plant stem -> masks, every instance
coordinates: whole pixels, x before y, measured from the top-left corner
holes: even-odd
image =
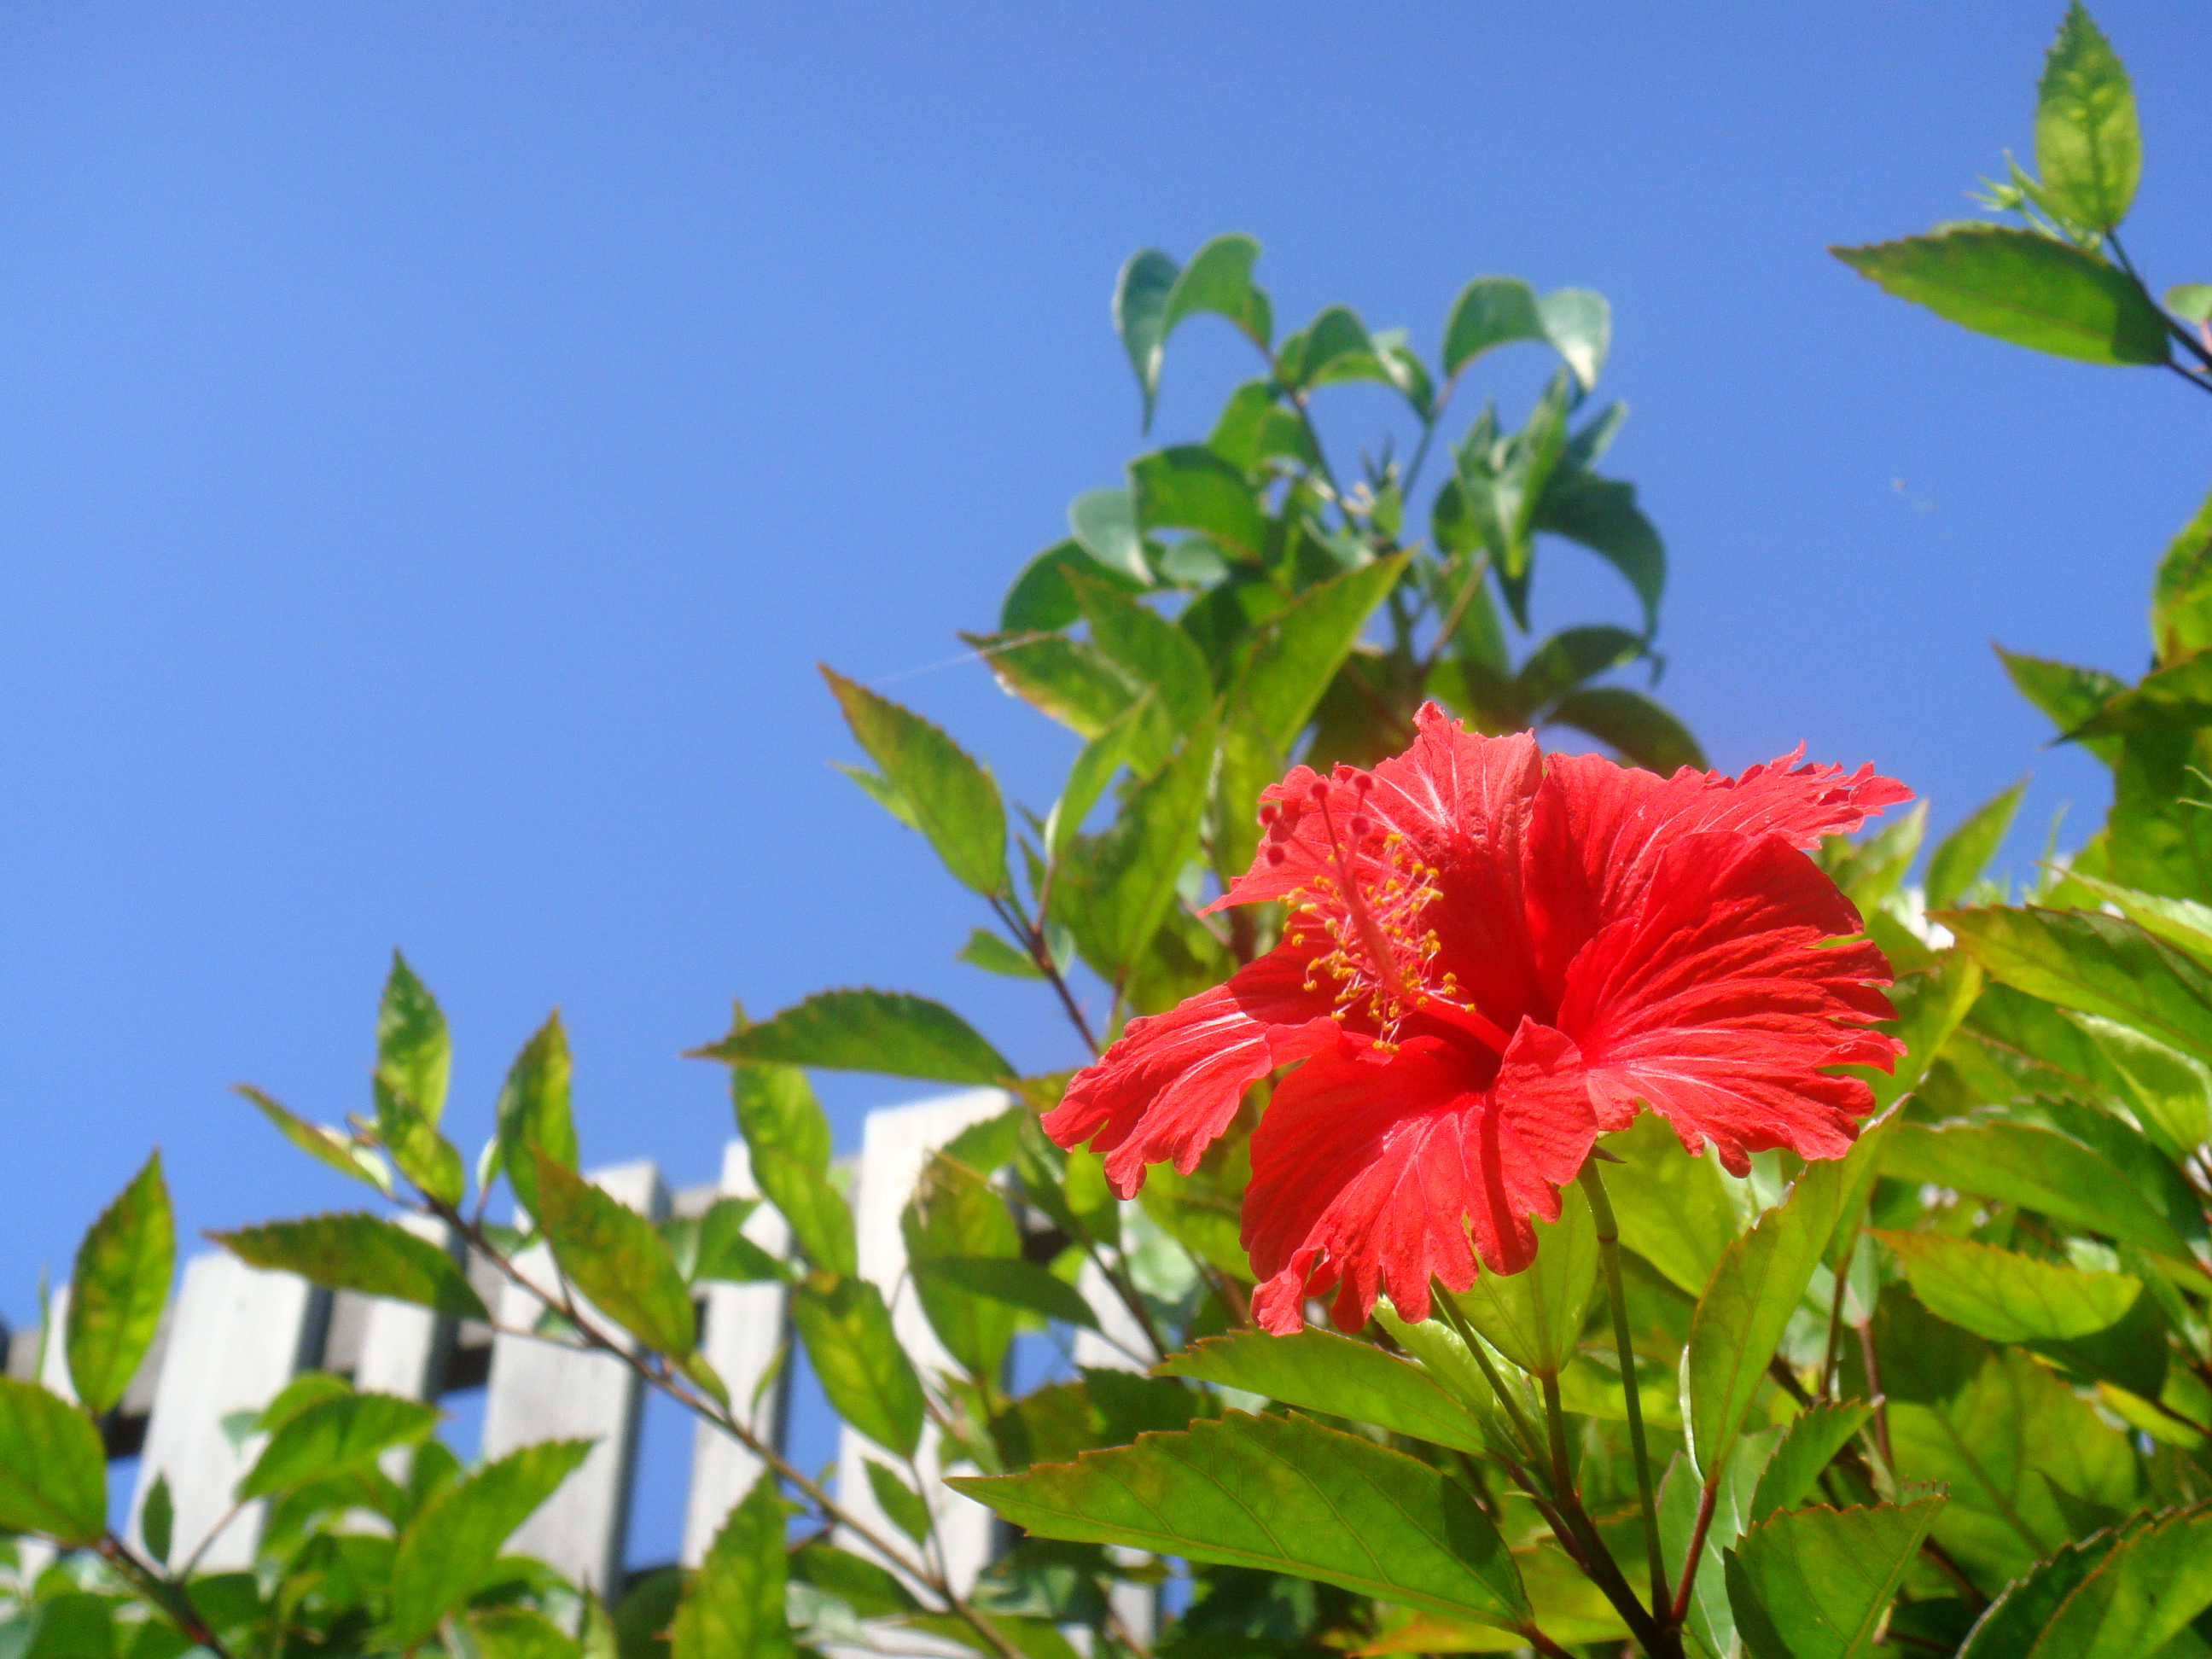
[[[195,1608],[183,1586],[138,1559],[121,1538],[110,1532],[94,1547],[98,1553],[125,1576],[137,1583],[147,1595],[165,1611],[191,1640],[223,1659],[232,1659],[232,1656]]]
[[[1541,1376],[1552,1471],[1559,1508],[1581,1542],[1588,1559],[1587,1572],[1648,1651],[1658,1659],[1679,1659],[1680,1645],[1662,1600],[1648,1613],[1636,1597],[1595,1527],[1575,1488],[1570,1463],[1559,1387],[1555,1374]]]
[[[1618,1225],[1595,1158],[1586,1160],[1578,1177],[1593,1213],[1611,1310],[1646,1542],[1647,1562],[1654,1609],[1666,1605],[1667,1578],[1656,1521],[1655,1493],[1620,1256]]]
[[[1468,1349],[1511,1421],[1524,1446],[1534,1460],[1542,1458],[1544,1444],[1489,1358],[1482,1342],[1449,1295],[1440,1279],[1432,1279],[1431,1292],[1432,1304],[1443,1313],[1445,1320]]]
[[[1675,1591],[1669,1613],[1673,1622],[1679,1626],[1686,1616],[1698,1563],[1715,1511],[1720,1470],[1717,1468],[1701,1488],[1699,1504],[1679,1586]]]

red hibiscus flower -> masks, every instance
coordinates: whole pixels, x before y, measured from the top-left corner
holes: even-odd
[[[1262,793],[1261,854],[1216,906],[1286,899],[1291,909],[1282,943],[1220,985],[1128,1027],[1043,1122],[1061,1146],[1091,1141],[1117,1193],[1133,1195],[1156,1160],[1188,1172],[1234,1119],[1245,1089],[1281,1066],[1305,1062],[1277,1087],[1255,1136],[1242,1238],[1261,1280],[1253,1313],[1271,1331],[1297,1329],[1306,1297],[1335,1291],[1335,1322],[1356,1329],[1382,1292],[1409,1319],[1426,1317],[1431,1276],[1462,1291],[1478,1271],[1520,1272],[1534,1255],[1533,1218],[1551,1220],[1599,1133],[1626,1127],[1643,1104],[1664,1115],[1690,1152],[1711,1141],[1738,1175],[1753,1150],[1785,1146],[1808,1158],[1840,1157],[1873,1102],[1867,1084],[1832,1067],[1892,1065],[1899,1045],[1868,1026],[1890,1017],[1887,961],[1860,933],[1859,913],[1800,849],[1911,795],[1892,779],[1781,760],[1733,777],[1683,769],[1668,779],[1592,756],[1542,756],[1532,736],[1471,736],[1432,702],[1421,709],[1413,747],[1369,773],[1340,765],[1326,781],[1303,766]]]

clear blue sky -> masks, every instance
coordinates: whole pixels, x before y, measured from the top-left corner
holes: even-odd
[[[472,1150],[511,1054],[556,1001],[571,1026],[587,1159],[658,1155],[676,1184],[708,1179],[730,1125],[720,1071],[677,1056],[723,1030],[732,995],[764,1012],[824,984],[874,982],[950,999],[1024,1062],[1073,1058],[1039,998],[951,961],[976,912],[825,760],[851,753],[811,665],[825,658],[940,718],[1041,809],[1071,745],[952,656],[1079,490],[1112,483],[1139,445],[1137,396],[1106,315],[1112,275],[1131,249],[1252,232],[1281,319],[1341,300],[1432,350],[1449,301],[1477,273],[1600,288],[1613,302],[1616,345],[1602,387],[1634,410],[1609,467],[1636,480],[1672,555],[1664,693],[1728,768],[1788,750],[1878,764],[1923,791],[1942,827],[2031,767],[2037,780],[2009,855],[2023,872],[2060,799],[2083,832],[2104,805],[2094,763],[2039,750],[2042,724],[2004,685],[1986,641],[2138,672],[2152,560],[2207,486],[2212,410],[2168,376],[2059,363],[1962,333],[1880,295],[1821,252],[1964,215],[1963,189],[2028,143],[2033,82],[2060,5],[1203,7],[15,6],[0,21],[1,749],[1,1310],[23,1322],[41,1261],[63,1273],[81,1228],[157,1141],[189,1229],[350,1202],[226,1092],[248,1078],[319,1117],[363,1108],[374,994],[395,943],[439,992],[457,1030],[453,1124]],[[2148,156],[2130,247],[2158,283],[2212,277],[2197,8],[2106,0],[2096,9],[2135,74]],[[1246,360],[1203,320],[1175,341],[1158,434],[1196,434]],[[1566,550],[1547,556],[1539,607],[1556,622],[1632,611],[1617,584]],[[1370,440],[1388,405],[1348,389],[1322,410],[1340,446]],[[826,1088],[842,1140],[901,1085],[854,1079]],[[1530,348],[1494,376],[1516,418],[1539,369]]]

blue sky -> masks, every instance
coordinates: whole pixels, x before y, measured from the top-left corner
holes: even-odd
[[[2028,143],[2033,82],[2058,5],[752,8],[18,6],[0,21],[0,1074],[6,1078],[0,1310],[20,1324],[92,1215],[158,1142],[189,1229],[350,1202],[226,1093],[246,1079],[319,1117],[363,1108],[374,998],[391,948],[404,945],[454,1021],[456,1130],[473,1148],[507,1060],[556,1002],[571,1027],[587,1159],[658,1156],[676,1184],[708,1179],[730,1125],[720,1072],[678,1055],[722,1030],[733,995],[765,1012],[825,984],[874,982],[952,1000],[1018,1060],[1065,1064],[1073,1050],[1038,996],[951,961],[977,912],[826,760],[851,754],[811,665],[823,658],[940,719],[1041,809],[1073,750],[956,656],[1025,556],[1060,534],[1066,502],[1145,446],[1106,297],[1128,252],[1251,232],[1280,319],[1340,300],[1431,350],[1458,288],[1485,272],[1606,292],[1616,343],[1601,387],[1633,410],[1608,469],[1634,479],[1671,552],[1663,694],[1729,769],[1788,750],[1881,766],[1926,793],[1942,828],[2028,769],[2037,778],[2008,856],[2023,873],[2061,800],[2079,838],[2103,807],[2102,779],[2008,692],[1987,641],[2138,672],[2152,561],[2206,488],[2208,410],[2169,376],[2059,363],[1966,335],[1881,295],[1821,252],[1964,215],[1963,190]],[[2134,71],[2148,155],[2130,248],[2158,283],[2212,276],[2198,210],[2212,161],[2188,7],[2106,1],[2096,11]],[[1157,436],[1198,434],[1247,362],[1226,330],[1201,319],[1174,342]],[[1545,556],[1538,610],[1556,623],[1633,613],[1618,583],[1567,549]],[[1372,442],[1392,411],[1355,388],[1321,410],[1336,446]],[[842,1141],[902,1085],[839,1079],[824,1086]],[[1542,369],[1529,348],[1490,376],[1516,419]]]

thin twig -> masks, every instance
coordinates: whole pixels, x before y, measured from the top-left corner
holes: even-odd
[[[100,1555],[126,1577],[135,1580],[151,1600],[161,1607],[191,1641],[210,1650],[219,1659],[232,1659],[231,1654],[193,1606],[184,1587],[137,1559],[121,1538],[110,1531],[94,1547]]]
[[[1646,1541],[1647,1562],[1654,1608],[1665,1605],[1668,1584],[1656,1518],[1654,1490],[1620,1256],[1618,1225],[1595,1159],[1586,1160],[1579,1178],[1592,1210],[1610,1304]]]

